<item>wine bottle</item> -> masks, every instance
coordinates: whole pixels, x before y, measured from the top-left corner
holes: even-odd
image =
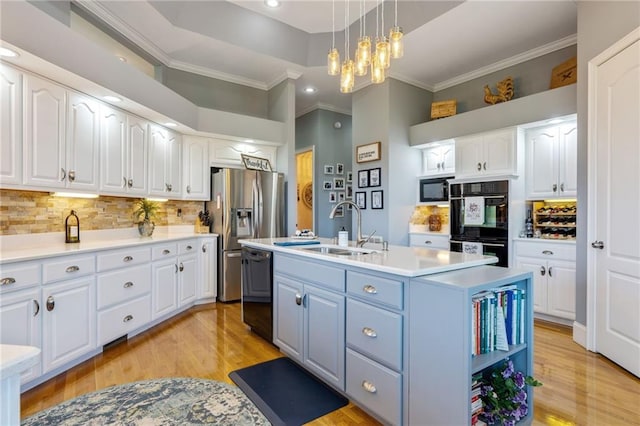
[[[65,222],[65,239],[66,243],[79,243],[80,241],[79,235],[80,231],[79,219],[76,214],[75,210],[71,210],[71,213],[66,217]]]
[[[531,212],[531,210],[528,210],[528,215],[525,222],[525,227],[526,237],[529,238],[533,238],[534,234],[533,229],[533,222]]]

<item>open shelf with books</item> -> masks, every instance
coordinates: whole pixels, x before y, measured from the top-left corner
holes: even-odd
[[[409,373],[411,380],[409,387],[409,424],[419,424],[427,419],[434,424],[471,424],[477,420],[471,403],[474,397],[474,381],[479,377],[489,377],[492,371],[510,360],[516,370],[527,376],[533,375],[533,325],[531,292],[532,288],[532,273],[506,268],[484,266],[428,276],[412,281],[409,291]],[[485,350],[479,350],[476,340],[480,327],[474,331],[478,317],[474,318],[474,303],[484,298],[495,301],[493,311],[487,308],[485,324],[490,324],[492,331],[484,330],[493,343],[485,346]],[[524,296],[518,299],[519,312],[513,304],[511,313],[506,305],[498,305],[498,300],[515,300],[508,294]],[[528,407],[533,407],[533,392],[528,392]],[[508,332],[513,335],[507,336],[506,317],[512,322]],[[498,332],[498,321],[503,321],[504,328],[502,332]],[[522,421],[530,421],[532,414],[530,410]],[[501,314],[497,309],[504,309]]]

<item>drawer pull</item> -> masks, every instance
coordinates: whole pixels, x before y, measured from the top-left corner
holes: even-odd
[[[363,287],[363,291],[369,294],[377,294],[377,290],[374,286],[370,285],[366,285]]]
[[[67,267],[65,271],[68,273],[76,272],[80,270],[79,266],[75,265]]]
[[[164,249],[162,253],[163,255],[167,255],[171,253],[171,251],[167,249]]]
[[[37,316],[40,310],[40,306],[37,300],[34,299],[33,301],[34,305],[34,313],[33,315],[34,317]]]
[[[547,255],[551,255],[555,254],[551,251],[549,250],[546,250],[542,251],[542,254]]]
[[[423,243],[428,244],[432,244],[432,241],[430,240],[425,240],[425,242]]]
[[[133,260],[133,257],[131,256],[125,256],[123,259],[124,262],[129,262]]]
[[[2,278],[0,281],[0,285],[8,285],[13,284],[16,282],[15,278],[11,277],[5,277],[7,278]]]
[[[128,315],[123,318],[123,322],[125,322],[125,323],[130,321],[133,320],[133,316],[132,315]]]
[[[377,389],[374,384],[368,381],[364,380],[362,383],[362,387],[368,392],[373,394],[377,392]]]
[[[371,328],[367,327],[365,327],[362,329],[362,333],[367,336],[372,338],[376,338],[377,336],[377,334],[375,330]]]
[[[134,286],[134,283],[130,281],[125,283],[124,283],[123,287],[125,288],[129,288]]]
[[[548,273],[549,277],[552,277],[552,269],[551,265],[548,269]]]
[[[189,246],[186,246],[186,250],[192,250],[192,246],[191,245],[187,245]]]

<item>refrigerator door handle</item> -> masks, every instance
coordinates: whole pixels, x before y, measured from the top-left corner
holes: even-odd
[[[261,183],[261,177],[258,177],[256,180],[258,192],[258,200],[257,223],[257,234],[260,239],[264,235],[261,235],[263,223],[263,192]]]
[[[258,207],[259,199],[259,191],[258,184],[255,178],[252,183],[252,199],[253,221],[253,225],[252,234],[254,238],[259,238],[259,210],[258,212],[259,206]]]

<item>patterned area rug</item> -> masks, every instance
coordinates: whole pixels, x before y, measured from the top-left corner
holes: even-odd
[[[250,400],[237,387],[217,381],[187,378],[167,378],[135,382],[111,387],[90,393],[62,403],[22,420],[21,425],[63,425],[67,426],[106,425],[203,425],[207,424],[230,425],[271,425],[268,421]]]

